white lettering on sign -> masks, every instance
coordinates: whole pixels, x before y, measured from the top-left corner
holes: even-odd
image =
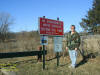
[[[61,21],[49,19],[43,18],[39,18],[39,23],[40,21],[39,26],[39,31],[40,35],[48,35],[59,36],[63,36],[63,22]]]
[[[47,20],[47,23],[58,24],[60,23],[56,21],[53,21]]]
[[[44,28],[46,25],[46,27],[50,27],[50,24],[43,24]]]
[[[52,25],[52,28],[61,28],[61,25],[57,26],[58,25]]]
[[[57,28],[57,26],[56,25],[52,25],[52,27]]]
[[[45,20],[42,20],[42,22],[45,22]]]
[[[40,29],[41,31],[45,31],[45,28],[41,27]]]
[[[48,28],[46,28],[46,31],[50,31],[50,29]]]
[[[62,30],[57,30],[60,32],[62,32]]]

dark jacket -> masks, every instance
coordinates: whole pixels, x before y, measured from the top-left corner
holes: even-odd
[[[71,35],[71,31],[69,32],[68,33],[66,37],[67,41],[67,46],[69,50],[74,50],[75,48],[79,48],[80,44],[80,36],[75,30],[75,33]]]

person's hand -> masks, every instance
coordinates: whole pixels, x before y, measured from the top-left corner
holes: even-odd
[[[77,50],[77,48],[74,49]]]
[[[66,51],[68,51],[68,47],[66,47]]]

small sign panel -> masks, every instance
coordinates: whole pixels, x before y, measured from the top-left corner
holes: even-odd
[[[41,45],[48,45],[48,36],[42,36],[40,37],[41,43]]]
[[[62,37],[54,37],[54,51],[57,52],[62,52]]]

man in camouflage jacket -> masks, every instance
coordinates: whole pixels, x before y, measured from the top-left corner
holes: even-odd
[[[79,50],[80,42],[80,34],[79,36],[78,32],[75,31],[75,25],[73,25],[71,26],[71,30],[67,35],[66,40],[67,38],[67,43],[66,50],[70,51],[69,52],[69,54],[71,61],[71,65],[69,67],[75,68],[76,66],[77,52],[78,48]]]

